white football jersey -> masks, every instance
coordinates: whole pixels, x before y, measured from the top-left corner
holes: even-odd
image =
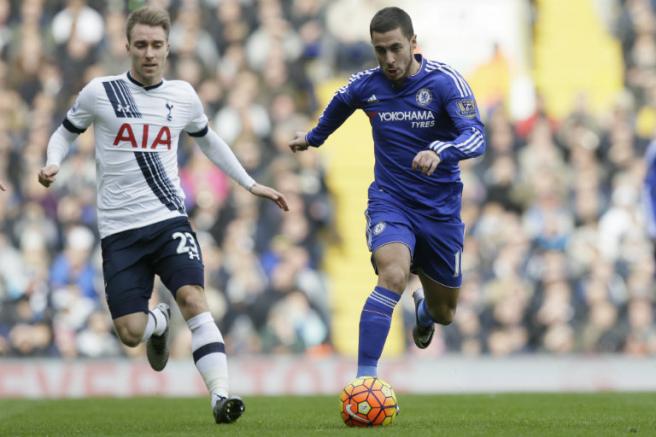
[[[131,77],[128,72],[120,75],[100,77],[92,80],[84,87],[63,123],[64,127],[73,133],[82,133],[89,125],[94,124],[97,183],[98,226],[102,238],[129,229],[137,228],[178,216],[186,216],[184,201],[185,197],[180,185],[178,170],[177,147],[180,133],[184,130],[193,136],[204,136],[208,130],[208,121],[198,95],[188,82],[176,80],[165,80],[154,86],[143,86]]]

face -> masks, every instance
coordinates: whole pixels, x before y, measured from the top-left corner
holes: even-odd
[[[131,38],[126,47],[131,59],[131,74],[138,81],[147,86],[156,84],[161,81],[167,58],[169,51],[169,46],[164,28],[137,23],[132,29],[130,34]]]
[[[373,32],[371,36],[374,49],[377,59],[382,71],[388,79],[394,82],[400,82],[409,76],[417,72],[419,65],[413,55],[416,48],[416,35],[409,39],[404,36],[400,28],[395,29],[384,33]]]

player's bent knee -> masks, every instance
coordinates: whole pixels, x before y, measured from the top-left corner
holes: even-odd
[[[122,343],[127,346],[130,347],[134,347],[138,346],[141,342],[141,338],[132,336],[133,337],[125,338],[121,338]]]
[[[135,347],[141,343],[143,335],[143,332],[139,333],[132,329],[128,326],[116,326],[116,330],[121,341],[125,345],[129,347]]]
[[[398,265],[390,265],[379,270],[379,282],[383,287],[401,293],[406,288],[409,278],[409,271]]]

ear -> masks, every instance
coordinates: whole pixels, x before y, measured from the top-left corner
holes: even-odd
[[[126,42],[125,49],[126,47],[126,52],[130,53],[129,52],[130,48],[130,43],[128,42]]]
[[[413,53],[416,51],[417,45],[417,40],[416,35],[417,34],[413,35],[410,41],[411,48]]]

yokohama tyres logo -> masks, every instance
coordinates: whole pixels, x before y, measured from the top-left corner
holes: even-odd
[[[428,121],[435,120],[435,117],[432,111],[424,110],[426,111],[405,111],[383,112],[378,112],[379,120],[383,122],[404,121]]]

